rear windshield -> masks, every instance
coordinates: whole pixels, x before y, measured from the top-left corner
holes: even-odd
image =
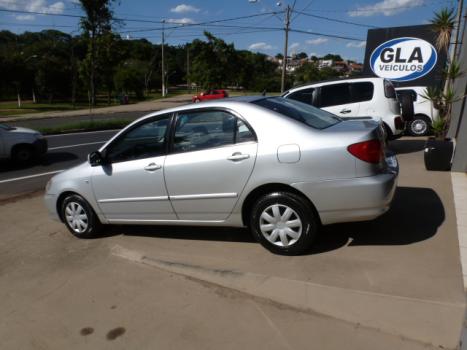
[[[252,103],[276,112],[305,124],[316,129],[324,129],[340,122],[342,120],[333,114],[296,100],[281,98],[283,97],[273,97],[269,98],[266,98],[254,101]]]

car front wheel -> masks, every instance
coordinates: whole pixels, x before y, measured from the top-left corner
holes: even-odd
[[[78,238],[92,238],[99,230],[101,225],[97,216],[92,208],[85,199],[78,195],[70,195],[63,200],[61,207],[61,216],[69,231]]]
[[[310,206],[304,199],[297,195],[286,192],[276,192],[265,195],[258,199],[254,206],[250,220],[250,227],[253,234],[258,241],[266,248],[274,253],[284,255],[298,255],[303,253],[310,248],[318,230],[318,224],[316,216]]]

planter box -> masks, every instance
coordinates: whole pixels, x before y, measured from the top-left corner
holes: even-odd
[[[450,139],[438,140],[432,137],[427,140],[425,144],[424,157],[425,167],[427,170],[442,171],[449,171],[451,168],[451,164],[453,152],[453,143]]]

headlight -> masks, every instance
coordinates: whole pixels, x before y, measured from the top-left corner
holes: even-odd
[[[36,139],[42,139],[45,137],[40,133],[35,133],[34,135]]]

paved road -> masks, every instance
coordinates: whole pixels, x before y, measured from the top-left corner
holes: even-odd
[[[0,200],[14,196],[43,189],[50,177],[61,171],[72,167],[86,160],[87,154],[98,148],[107,140],[117,132],[115,129],[110,131],[103,131],[50,136],[47,137],[49,144],[49,152],[37,164],[25,167],[19,167],[8,161],[0,161]]]
[[[53,126],[55,127],[69,124],[79,122],[87,121],[96,120],[123,119],[134,120],[140,117],[149,113],[150,112],[138,111],[133,112],[124,112],[108,114],[92,115],[69,116],[65,118],[49,118],[35,119],[22,121],[8,122],[9,125],[16,126],[26,127],[35,129],[40,128]]]

